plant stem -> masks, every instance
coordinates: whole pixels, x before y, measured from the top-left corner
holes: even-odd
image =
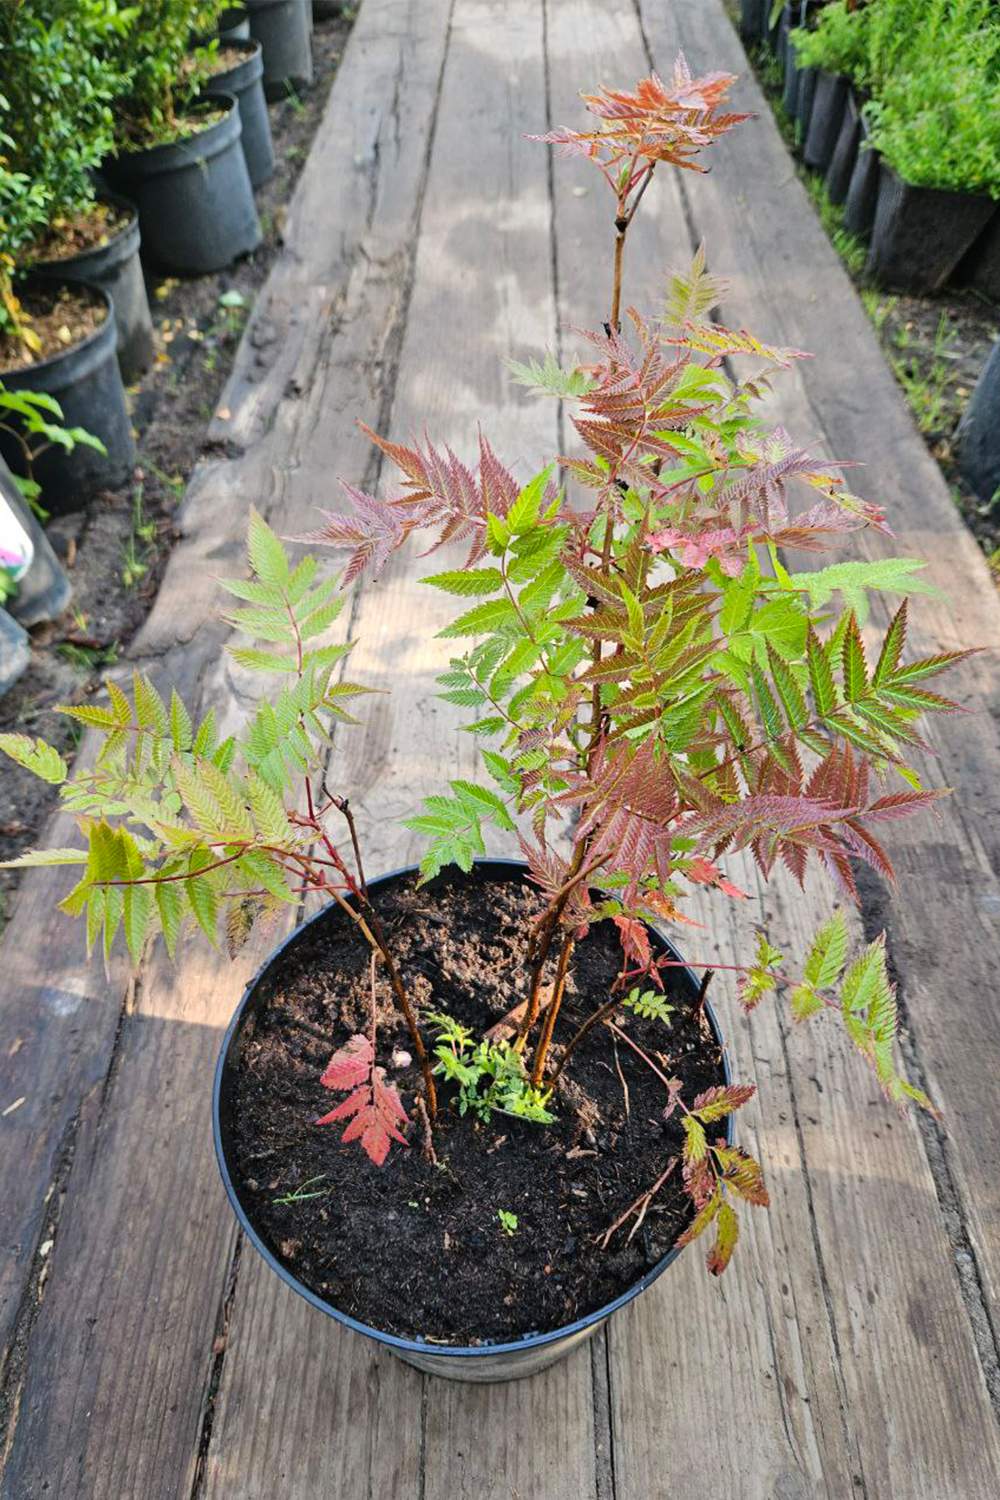
[[[569,1058],[592,1028],[612,1015],[621,1005],[622,997],[617,996],[597,1009],[578,1029],[566,1046],[560,1059],[549,1081],[551,1086],[555,1084],[562,1072]]]
[[[559,956],[552,1000],[548,1008],[541,1036],[536,1048],[531,1077],[532,1084],[536,1088],[541,1086],[545,1063],[565,988],[569,964],[575,944],[575,940],[572,932],[567,932],[564,937]]]

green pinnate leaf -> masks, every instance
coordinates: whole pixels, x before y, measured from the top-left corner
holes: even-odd
[[[837,706],[838,698],[831,667],[823,648],[814,632],[810,629],[808,634],[806,652],[810,684],[817,712],[821,718],[827,717]]]
[[[0,868],[14,869],[86,863],[88,856],[85,850],[66,847],[30,850],[11,860],[0,862]]]
[[[550,465],[534,476],[520,492],[510,507],[506,517],[506,525],[510,534],[517,535],[532,529],[538,521],[541,505],[554,466]]]
[[[42,739],[35,739],[20,733],[0,733],[0,749],[19,765],[50,784],[59,785],[66,781],[68,769],[62,755]]]
[[[184,912],[184,894],[182,882],[168,879],[162,879],[155,882],[153,887],[160,924],[168,954],[172,959],[176,950],[176,944]]]
[[[149,884],[126,885],[123,890],[123,924],[127,945],[134,965],[138,963],[151,928],[155,907],[155,900],[152,888]]]
[[[173,748],[179,752],[190,751],[193,740],[193,726],[185,705],[174,688],[171,694],[169,713],[170,732]]]
[[[724,1273],[730,1261],[738,1240],[739,1225],[736,1213],[727,1199],[723,1198],[719,1205],[715,1218],[716,1236],[715,1242],[707,1258],[707,1265],[711,1275],[718,1276]]]
[[[500,599],[479,605],[468,611],[451,624],[437,634],[442,638],[454,638],[471,635],[483,634],[514,626],[520,628],[520,624],[514,604],[509,599]]]
[[[790,1005],[793,1017],[797,1021],[803,1021],[824,1009],[824,1001],[811,984],[803,982],[793,988],[790,995]]]
[[[886,1004],[892,989],[887,970],[887,957],[884,933],[879,938],[867,946],[863,953],[850,967],[844,977],[841,993],[842,1004],[845,1011],[853,1013],[870,1010]]]
[[[261,836],[270,843],[283,845],[289,836],[290,829],[284,805],[276,790],[251,769],[247,773],[244,779],[247,800],[256,826]]]
[[[135,707],[136,721],[141,728],[148,729],[165,738],[170,733],[170,724],[167,710],[159,694],[145,675],[137,672],[133,674],[133,692]]]
[[[256,509],[251,507],[247,547],[250,565],[253,571],[262,582],[273,587],[282,588],[288,583],[290,570],[288,556],[281,542]]]
[[[808,984],[818,989],[828,988],[837,983],[844,968],[848,946],[848,934],[846,920],[842,911],[837,911],[817,932],[811,944],[804,968],[804,977]]]
[[[503,586],[503,575],[497,567],[476,569],[449,571],[425,577],[420,581],[453,595],[462,596],[488,595],[500,591]]]
[[[844,637],[842,655],[842,664],[844,691],[847,700],[852,703],[864,697],[868,690],[868,671],[863,643],[855,614],[851,612],[848,617],[848,621]]]

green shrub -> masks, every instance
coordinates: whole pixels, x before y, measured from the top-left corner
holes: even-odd
[[[849,0],[834,0],[820,12],[815,28],[796,28],[791,34],[798,65],[802,67],[816,67],[831,73],[845,75],[861,84],[867,75],[868,55],[867,38],[868,22],[872,7],[851,7]]]
[[[116,144],[121,148],[140,148],[163,143],[182,137],[190,128],[185,116],[206,75],[208,59],[214,45],[191,50],[192,37],[211,29],[220,7],[205,0],[142,0],[141,6],[134,9],[134,22],[118,34],[115,47],[115,66],[126,82],[118,110]]]
[[[0,47],[4,60],[0,121],[5,159],[5,221],[3,250],[12,255],[52,216],[75,214],[94,200],[93,172],[112,145],[114,126],[113,104],[125,81],[114,63],[115,39],[127,30],[132,12],[122,11],[113,0],[10,0],[0,8]]]
[[[1000,15],[988,0],[933,0],[924,6],[921,22],[911,31],[906,46],[895,51],[891,67],[886,67],[887,52],[871,59],[880,72],[873,102],[867,108],[872,143],[902,178],[913,185],[961,191],[986,192],[1000,199]],[[874,0],[870,8],[874,20],[887,0]],[[888,9],[902,9],[898,0],[888,0]]]

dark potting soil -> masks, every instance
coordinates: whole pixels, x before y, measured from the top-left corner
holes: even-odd
[[[104,323],[107,317],[107,306],[102,296],[86,291],[66,288],[19,290],[19,298],[30,327],[39,341],[39,349],[30,349],[22,340],[8,336],[0,338],[0,377],[6,371],[29,367],[70,349],[82,342]]]
[[[88,250],[104,246],[129,224],[131,214],[109,203],[98,202],[79,213],[54,219],[43,236],[32,248],[27,257],[29,261],[49,262],[70,259]]]
[[[410,1146],[393,1145],[382,1168],[372,1165],[356,1143],[341,1143],[342,1126],[314,1123],[344,1097],[320,1086],[320,1075],[333,1050],[367,1025],[370,985],[368,950],[347,919],[337,910],[307,932],[264,979],[266,1003],[249,1024],[232,1081],[230,1168],[254,1224],[274,1253],[302,1283],[340,1310],[385,1332],[455,1344],[502,1340],[560,1328],[621,1295],[669,1250],[692,1216],[677,1169],[652,1201],[640,1231],[627,1243],[631,1221],[600,1246],[605,1231],[659,1176],[684,1139],[679,1117],[664,1122],[665,1087],[646,1063],[604,1026],[595,1027],[576,1050],[549,1104],[557,1122],[539,1126],[496,1112],[488,1124],[456,1112],[454,1086],[441,1082],[435,1165],[424,1159],[418,1122],[409,1129]],[[409,876],[378,893],[377,904],[411,995],[423,1011],[445,1010],[478,1037],[527,996],[526,939],[530,918],[542,908],[541,895],[530,886],[455,873],[421,890]],[[676,1007],[670,1026],[620,1011],[618,1023],[669,1076],[682,1078],[685,1099],[723,1080],[719,1047],[688,993],[666,970],[666,996]],[[568,997],[556,1027],[554,1057],[583,1020],[608,999],[622,957],[616,929],[606,921],[577,947]],[[415,1062],[393,1069],[393,1050],[413,1051],[384,979],[377,980],[378,1052],[411,1117],[421,1078]],[[515,1233],[505,1232],[499,1211],[517,1216]]]
[[[314,83],[297,96],[269,106],[276,157],[276,174],[255,194],[265,240],[258,250],[225,271],[190,280],[158,279],[149,283],[157,350],[154,367],[127,393],[140,456],[134,481],[98,495],[83,509],[50,524],[49,537],[70,573],[75,596],[64,618],[33,628],[31,664],[13,689],[0,700],[0,731],[16,730],[49,739],[71,760],[76,740],[70,720],[52,711],[55,703],[78,701],[98,690],[103,668],[120,657],[149,612],[177,535],[174,515],[188,477],[205,450],[207,427],[232,365],[249,310],[281,248],[285,211],[315,133],[350,29],[350,18],[339,16],[316,25],[313,35]],[[10,859],[39,843],[44,824],[57,798],[57,790],[0,756],[0,859]],[[21,873],[0,869],[0,929]],[[256,355],[261,371],[279,351],[262,343]]]

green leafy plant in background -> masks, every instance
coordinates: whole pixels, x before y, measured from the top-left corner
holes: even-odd
[[[130,24],[121,29],[107,55],[125,81],[118,104],[116,142],[119,150],[142,148],[172,142],[194,132],[200,123],[190,115],[192,105],[210,70],[217,43],[213,40],[193,47],[192,39],[209,31],[221,7],[202,0],[144,0],[130,10]]]
[[[866,81],[868,64],[868,23],[872,8],[868,5],[857,5],[856,0],[834,0],[820,10],[814,28],[795,27],[790,34],[799,67],[814,67],[830,72],[847,76],[860,85]]]
[[[26,470],[25,476],[12,476],[24,499],[43,522],[48,518],[40,503],[40,488],[33,474],[33,467],[42,453],[55,443],[70,453],[78,444],[90,447],[103,454],[106,450],[101,440],[81,427],[64,428],[62,408],[55,398],[44,392],[8,390],[0,380],[0,428],[16,439],[22,453]]]

